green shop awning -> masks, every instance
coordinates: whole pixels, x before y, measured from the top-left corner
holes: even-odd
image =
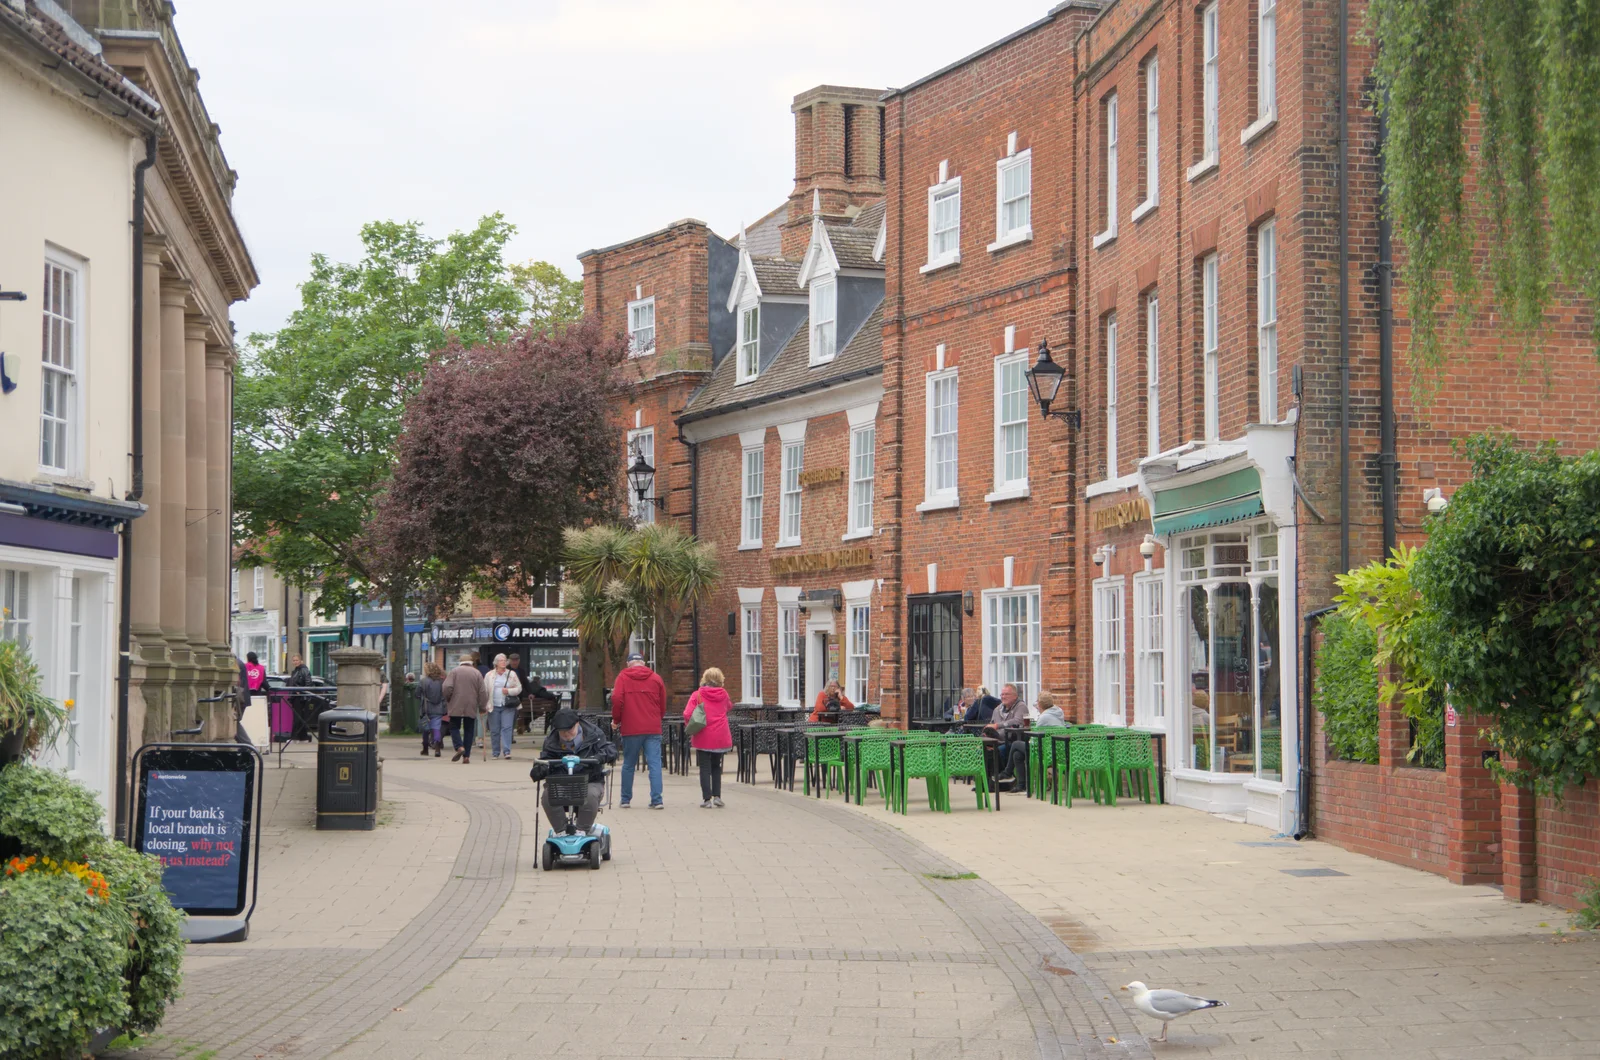
[[[338,641],[342,640],[343,632],[327,632],[325,633],[307,633],[308,642],[315,643]]]
[[[1247,519],[1264,514],[1259,473],[1255,468],[1243,468],[1228,474],[1201,482],[1155,492],[1152,514],[1153,527],[1156,534],[1165,535]]]

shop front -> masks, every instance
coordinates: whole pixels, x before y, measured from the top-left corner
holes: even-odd
[[[1161,643],[1171,801],[1283,831],[1294,828],[1299,741],[1297,721],[1295,555],[1291,425],[1251,427],[1242,442],[1188,445],[1144,460],[1139,469],[1139,489],[1149,504],[1152,540],[1164,548],[1164,566],[1146,573],[1149,593],[1161,600],[1152,631],[1135,633]]]
[[[462,651],[478,652],[481,665],[488,665],[496,654],[520,654],[532,676],[537,678],[544,687],[575,701],[579,683],[580,659],[578,631],[563,618],[546,619],[521,617],[436,620],[431,627],[432,647],[443,656],[441,661],[448,668]]]

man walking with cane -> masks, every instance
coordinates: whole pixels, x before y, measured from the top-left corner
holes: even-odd
[[[663,679],[649,667],[639,652],[628,655],[627,664],[619,674],[612,693],[611,704],[613,722],[621,736],[623,747],[620,808],[629,808],[632,796],[634,775],[641,750],[650,774],[650,809],[663,809],[662,758],[662,725],[666,704],[666,692]]]

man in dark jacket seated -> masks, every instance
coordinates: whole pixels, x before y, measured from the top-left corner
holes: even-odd
[[[617,749],[592,722],[581,719],[575,710],[564,708],[554,714],[550,731],[540,752],[540,760],[535,762],[530,770],[530,777],[539,781],[554,773],[565,773],[565,766],[558,764],[562,758],[571,755],[584,759],[595,759],[597,764],[578,765],[576,772],[588,775],[588,794],[583,805],[577,812],[577,822],[581,831],[588,831],[594,823],[604,796],[605,765],[615,762],[618,756]],[[542,806],[553,827],[559,830],[565,827],[566,817],[564,808],[553,803],[547,786],[541,799]]]

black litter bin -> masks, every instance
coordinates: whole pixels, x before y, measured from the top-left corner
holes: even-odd
[[[316,827],[320,830],[371,830],[375,828],[378,793],[378,750],[377,737],[378,715],[356,708],[336,708],[322,713],[318,720],[318,766],[316,808]]]

